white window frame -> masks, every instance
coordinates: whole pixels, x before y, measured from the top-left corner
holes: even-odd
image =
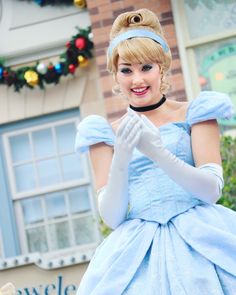
[[[10,137],[41,130],[48,128],[59,126],[68,123],[75,123],[75,127],[78,121],[74,119],[65,119],[54,122],[44,124],[40,124],[39,126],[30,127],[26,128],[16,131],[9,132],[3,135],[3,139],[4,149],[6,154],[7,170],[9,177],[10,185],[10,189],[12,194],[13,200],[15,200],[23,198],[30,197],[46,193],[48,193],[68,188],[75,187],[87,184],[90,182],[89,172],[88,165],[88,160],[85,154],[81,154],[81,162],[83,163],[84,173],[84,178],[82,179],[76,180],[61,184],[51,185],[47,187],[44,187],[25,192],[17,192],[15,186],[15,179],[12,167],[12,161],[11,157],[9,139]]]
[[[184,0],[171,0],[172,7],[178,44],[180,56],[180,61],[182,66],[184,82],[185,82],[185,87],[188,100],[190,101],[200,93],[201,89],[198,80],[199,76],[194,51],[194,47],[202,45],[213,42],[215,42],[234,37],[236,37],[236,30],[232,29],[222,33],[214,34],[194,39],[190,39],[187,28],[188,26],[184,6]]]
[[[95,230],[95,241],[97,242],[87,244],[77,245],[76,246],[75,240],[74,233],[70,233],[70,237],[72,238],[72,244],[74,244],[74,246],[63,249],[53,250],[51,249],[50,240],[48,237],[49,236],[48,225],[57,223],[57,222],[48,220],[44,220],[41,225],[44,226],[46,231],[47,242],[49,243],[49,247],[48,252],[55,254],[55,253],[59,253],[62,251],[66,251],[67,248],[69,253],[72,249],[77,249],[76,251],[81,248],[81,249],[85,247],[96,247],[97,243],[102,239],[98,230]],[[26,232],[27,226],[24,225],[23,215],[22,208],[20,202],[15,202],[15,206],[16,218],[18,222],[17,224],[18,230],[21,234],[19,237],[20,241],[21,248],[22,254],[27,254],[29,253],[29,249],[28,249]],[[95,218],[94,222],[96,222],[96,208],[94,203],[93,192],[91,185],[88,189],[89,195],[89,199],[91,206],[91,210],[90,212],[80,213],[76,214],[76,216],[72,216],[72,214],[68,214],[66,217],[62,218],[59,219],[58,222],[62,222],[63,221],[68,220],[70,225],[70,231],[72,227],[71,221],[72,223],[72,219],[83,218],[83,217],[92,216]],[[36,227],[39,225],[38,222]],[[96,224],[93,225],[96,227]],[[42,209],[45,210],[45,208]]]
[[[40,130],[47,128],[52,128],[69,123],[75,123],[75,128],[80,121],[74,117],[66,119],[60,119],[46,123],[39,123],[39,125],[23,128],[3,134],[3,144],[6,157],[7,171],[9,178],[10,189],[15,210],[18,230],[22,254],[29,254],[26,233],[26,227],[24,223],[22,210],[20,200],[34,197],[59,191],[64,191],[83,186],[88,186],[89,198],[91,208],[91,212],[80,213],[73,217],[72,214],[68,214],[65,219],[69,220],[71,229],[71,220],[74,218],[81,218],[87,216],[91,216],[94,218],[95,236],[95,242],[87,244],[77,245],[63,249],[53,250],[49,250],[49,255],[54,256],[60,255],[60,253],[71,253],[71,251],[84,252],[84,249],[95,249],[100,242],[102,238],[98,228],[98,216],[95,198],[94,196],[95,192],[93,188],[92,178],[90,170],[91,170],[91,166],[88,155],[84,154],[81,154],[81,162],[83,165],[84,177],[78,180],[68,181],[66,183],[62,184],[51,185],[47,187],[39,188],[30,191],[17,193],[15,187],[15,182],[11,156],[11,152],[9,140],[10,137]],[[46,225],[57,222],[48,222],[41,222],[48,230]],[[0,248],[1,246],[1,235],[0,237]]]

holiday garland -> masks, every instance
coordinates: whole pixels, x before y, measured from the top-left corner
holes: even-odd
[[[74,4],[76,7],[81,8],[81,9],[86,7],[86,1],[84,0],[19,0],[21,1],[25,1],[32,2],[32,1],[36,3],[42,7],[48,5],[69,5],[67,6]]]
[[[40,89],[44,89],[46,84],[57,84],[62,76],[66,76],[70,74],[74,74],[77,67],[83,68],[87,66],[89,59],[92,58],[92,53],[93,43],[91,40],[92,35],[91,30],[91,26],[86,29],[82,29],[78,28],[78,32],[76,35],[72,36],[71,40],[66,43],[66,51],[61,54],[58,62],[54,65],[51,61],[46,66],[44,63],[38,62],[31,66],[27,66],[21,67],[15,70],[10,67],[5,67],[3,62],[0,61],[0,84],[9,86],[13,86],[16,91],[19,91],[24,86],[28,87],[32,89],[38,85]]]

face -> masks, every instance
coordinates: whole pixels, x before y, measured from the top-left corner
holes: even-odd
[[[131,64],[126,62],[119,57],[118,60],[118,68],[116,76],[116,79],[122,93],[128,100],[130,104],[137,107],[142,106],[150,105],[158,102],[161,98],[160,87],[161,79],[160,68],[157,63]]]

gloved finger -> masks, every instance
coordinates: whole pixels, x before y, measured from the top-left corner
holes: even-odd
[[[123,121],[121,126],[119,126],[119,129],[117,134],[121,139],[122,137],[125,141],[125,139],[137,123],[139,121],[137,117],[130,117],[126,120],[125,121],[123,125]]]
[[[136,136],[137,132],[141,132],[142,128],[142,122],[138,121],[130,131],[127,135],[126,140],[127,142],[132,141],[135,136]]]
[[[129,142],[128,143],[128,147],[134,149],[136,147],[141,136],[141,129],[138,129],[134,135],[135,136],[131,138],[133,139]]]
[[[118,127],[116,133],[116,135],[119,137],[123,132],[126,125],[127,127],[128,122],[132,119],[128,116],[126,116],[121,122]]]

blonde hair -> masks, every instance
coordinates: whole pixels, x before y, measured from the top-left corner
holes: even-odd
[[[111,55],[107,55],[107,70],[115,76],[117,72],[117,62],[119,57],[130,63],[158,63],[160,67],[161,77],[161,93],[165,94],[169,87],[169,83],[167,81],[167,73],[170,67],[171,63],[171,54],[169,49],[168,52],[165,52],[160,44],[149,38],[145,38],[140,37],[136,38],[133,38],[122,41],[114,48]],[[156,15],[151,11],[147,9],[140,9],[133,12],[126,12],[118,16],[114,22],[110,34],[110,41],[119,35],[131,29],[144,29],[149,30],[154,33],[158,35],[165,41],[162,29],[159,21]],[[114,86],[113,90],[117,95],[118,91]]]

